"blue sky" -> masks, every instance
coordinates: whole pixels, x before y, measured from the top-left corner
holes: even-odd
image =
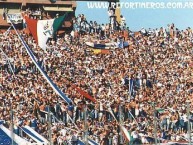
[[[134,31],[139,30],[143,27],[146,28],[154,28],[167,27],[167,23],[168,24],[174,23],[178,29],[185,29],[189,27],[193,28],[193,6],[191,10],[191,8],[187,9],[139,9],[141,8],[135,9],[122,8],[121,10],[121,14],[126,18],[126,22],[130,29]],[[94,8],[96,9],[89,9],[87,5],[87,2],[78,2],[77,4],[76,15],[79,14],[85,14],[87,20],[95,20],[100,23],[106,23],[108,22],[108,18],[107,9],[102,8],[100,9]],[[154,0],[148,0],[148,2],[156,2],[161,1],[166,3],[169,2],[181,2],[182,0]],[[129,0],[119,0],[122,2],[128,2]],[[143,2],[146,0],[138,0],[138,2]],[[131,2],[136,0],[130,0],[130,3]],[[191,1],[192,3],[193,5],[193,1]]]

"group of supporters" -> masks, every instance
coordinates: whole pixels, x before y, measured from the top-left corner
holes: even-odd
[[[56,145],[77,144],[78,140],[87,141],[92,140],[101,145],[140,144],[152,144],[156,142],[162,143],[173,142],[187,142],[189,139],[189,135],[193,130],[192,110],[193,110],[192,98],[193,88],[193,73],[192,69],[193,65],[193,33],[191,27],[184,30],[176,29],[174,25],[169,25],[167,29],[163,28],[152,30],[147,30],[143,29],[138,32],[131,32],[126,28],[110,29],[109,24],[105,25],[100,25],[94,21],[87,22],[84,15],[80,15],[74,19],[73,33],[54,39],[48,41],[46,50],[41,50],[33,39],[31,35],[26,35],[23,30],[19,32],[36,57],[39,65],[57,86],[71,99],[72,103],[66,103],[64,99],[58,96],[43,77],[31,60],[20,40],[14,31],[10,31],[5,33],[1,33],[0,40],[1,55],[0,64],[0,120],[5,120],[4,125],[11,129],[11,123],[14,122],[14,132],[29,141],[33,142],[21,129],[21,127],[27,125],[31,127],[40,134],[49,140],[51,131],[51,141]],[[116,41],[121,38],[130,45],[128,46],[109,50],[109,54],[93,54],[91,49],[84,42],[95,42],[100,43]],[[96,100],[95,102],[85,97],[85,93]],[[127,129],[127,134],[122,130],[122,126]],[[74,86],[80,89],[82,91],[77,91]],[[10,118],[10,111],[14,112]]]

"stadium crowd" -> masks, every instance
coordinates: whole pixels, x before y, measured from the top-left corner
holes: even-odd
[[[55,40],[51,38],[48,42],[46,51],[39,48],[31,35],[26,35],[23,30],[19,32],[22,36],[33,52],[41,67],[53,81],[73,102],[68,104],[54,92],[54,91],[41,75],[25,50],[17,35],[13,32],[1,33],[0,42],[0,47],[4,53],[1,53],[0,66],[0,119],[5,121],[4,126],[11,128],[10,110],[13,110],[14,132],[30,141],[28,137],[21,130],[21,126],[28,125],[45,137],[49,138],[49,111],[52,115],[51,122],[52,142],[57,145],[70,144],[77,144],[77,139],[84,140],[84,135],[102,145],[139,144],[151,144],[155,142],[155,135],[159,143],[165,142],[188,141],[188,119],[190,122],[190,131],[193,132],[193,122],[192,115],[193,105],[192,101],[193,83],[193,73],[192,69],[193,63],[193,33],[191,27],[184,30],[179,30],[173,25],[168,25],[167,29],[163,28],[151,30],[145,30],[144,28],[138,32],[131,32],[125,25],[117,26],[116,30],[111,30],[111,25],[97,24],[97,22],[86,22],[85,15],[80,15],[74,20],[73,31],[63,37],[59,37]],[[94,54],[91,48],[84,43],[87,42],[96,42],[100,43],[109,42],[117,42],[121,39],[128,42],[129,46],[124,48],[109,49],[109,54]],[[73,84],[86,92],[96,100],[96,102],[92,102],[74,89]],[[125,137],[120,126],[124,126],[130,135],[129,142]],[[188,99],[190,103],[188,107]]]

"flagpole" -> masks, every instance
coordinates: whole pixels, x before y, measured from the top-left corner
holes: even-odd
[[[190,124],[190,101],[189,100],[185,101],[187,102],[187,109],[188,123],[188,137],[189,145],[191,145],[191,137]]]
[[[50,110],[50,106],[48,106],[48,131],[49,137],[50,145],[52,145],[52,137],[51,124],[51,117]]]
[[[10,113],[11,121],[11,136],[12,140],[11,141],[11,145],[14,145],[14,135],[13,131],[14,133],[14,128],[13,115],[12,101],[11,99],[10,103],[11,107]]]
[[[157,145],[157,122],[156,115],[155,102],[153,102],[153,104],[151,105],[153,105],[154,119],[154,135],[155,141],[155,145]]]
[[[121,103],[119,106],[119,125],[120,123],[119,128],[118,141],[118,142],[120,145],[123,144],[122,135],[121,130],[120,132],[121,129],[120,124],[122,127],[122,112]]]
[[[1,66],[1,81],[3,86],[3,79],[4,81],[3,76],[3,66]]]
[[[88,127],[87,122],[87,105],[85,105],[84,112],[84,139],[85,145],[88,145],[88,139],[87,132],[88,134],[88,129],[87,125]]]
[[[131,100],[131,96],[130,83],[130,75],[128,79],[129,79],[129,103]],[[129,73],[130,73],[130,72],[129,71]]]

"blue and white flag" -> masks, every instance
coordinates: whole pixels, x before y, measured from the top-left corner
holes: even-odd
[[[88,143],[91,145],[100,145],[94,141],[90,139],[88,139]]]
[[[22,126],[22,130],[31,138],[39,144],[42,145],[48,145],[49,144],[48,140],[43,137],[43,136],[39,134],[34,130],[28,126],[24,126],[23,128]]]

